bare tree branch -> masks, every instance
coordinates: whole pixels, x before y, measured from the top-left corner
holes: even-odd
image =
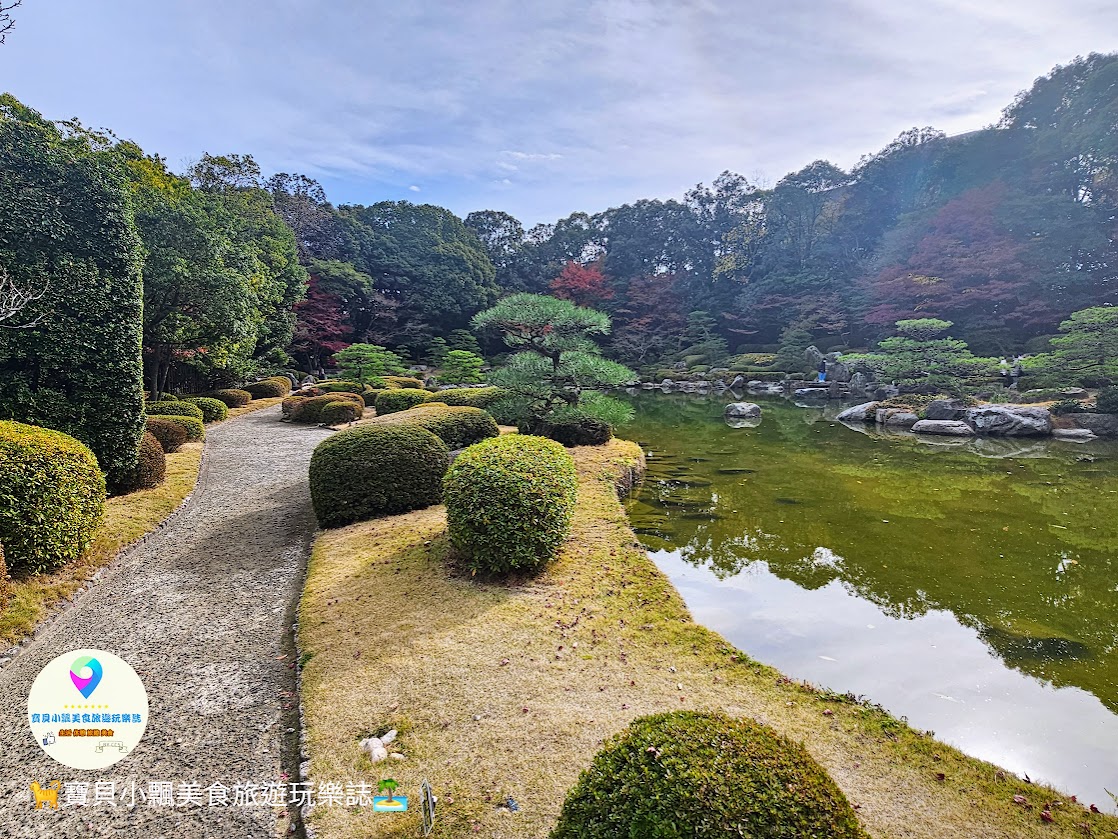
[[[30,290],[19,288],[4,269],[0,266],[0,328],[16,329],[36,327],[43,319],[45,313],[40,314],[32,320],[24,323],[6,323],[30,304],[42,298],[50,285],[46,283],[38,289]]]
[[[21,6],[23,0],[12,0],[12,2],[5,3],[0,0],[0,45],[5,42],[6,35],[14,29],[15,23],[11,15],[13,10]]]

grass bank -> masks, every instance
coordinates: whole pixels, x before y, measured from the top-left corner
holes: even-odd
[[[97,570],[111,562],[121,550],[153,530],[183,503],[193,490],[199,474],[203,443],[186,443],[177,451],[166,456],[166,478],[160,486],[107,499],[105,509],[105,517],[90,546],[80,560],[46,574],[12,573],[10,602],[0,613],[0,641],[13,644],[25,637],[60,604],[89,582]],[[282,398],[256,400],[241,408],[229,410],[229,418],[276,406]]]
[[[567,791],[604,740],[639,715],[676,708],[716,709],[761,720],[805,744],[843,788],[873,837],[1024,838],[1105,835],[1118,828],[1118,819],[1091,813],[1052,790],[1026,783],[916,731],[878,709],[792,681],[756,662],[692,620],[678,594],[638,545],[617,499],[615,481],[638,465],[640,450],[633,444],[616,440],[606,446],[573,449],[580,476],[579,501],[570,539],[556,562],[538,578],[505,584],[482,583],[448,569],[444,508],[435,507],[321,533],[314,547],[299,616],[303,669],[302,692],[313,781],[372,784],[391,775],[414,801],[422,779],[429,780],[440,802],[435,836],[547,837]],[[309,821],[320,839],[418,836],[418,814],[372,814],[368,807],[317,806]],[[401,733],[394,747],[406,757],[372,766],[358,741],[392,728]],[[517,812],[499,806],[515,798]]]

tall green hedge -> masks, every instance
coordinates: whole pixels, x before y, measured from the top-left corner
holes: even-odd
[[[765,837],[769,839],[869,839],[841,790],[803,747],[759,723],[715,713],[679,711],[638,718],[603,747],[569,793],[550,839],[722,839],[726,837]]]
[[[66,434],[16,422],[0,421],[0,541],[9,567],[45,571],[79,558],[89,544],[102,518],[106,489],[104,477],[93,454],[87,446]]]
[[[64,138],[54,125],[6,94],[0,97],[0,268],[22,288],[46,288],[45,294],[9,322],[9,326],[41,319],[35,328],[0,330],[0,419],[12,419],[64,431],[88,445],[111,478],[134,465],[144,425],[141,350],[142,311],[141,246],[135,227],[126,183],[116,156],[96,149],[80,137]]]
[[[469,447],[457,457],[445,479],[445,497],[450,542],[464,564],[471,569],[489,574],[503,574],[513,571],[537,571],[552,559],[568,532],[577,494],[577,473],[573,460],[560,443],[545,438],[523,435],[509,435],[488,439]]]
[[[449,460],[449,453],[445,444],[430,431],[408,424],[395,425],[367,425],[340,432],[326,439],[315,448],[310,463],[310,485],[313,507],[320,525],[324,527],[342,526],[353,522],[429,506],[438,502],[441,496],[442,482]]]

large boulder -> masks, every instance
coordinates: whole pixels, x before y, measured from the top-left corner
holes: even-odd
[[[732,389],[736,389],[741,387],[745,384],[745,380],[743,376],[739,375],[732,380],[729,386]]]
[[[849,380],[849,384],[852,395],[863,397],[868,396],[868,392],[871,382],[870,378],[864,372],[854,372]]]
[[[675,386],[675,382],[672,379],[666,378],[662,380],[659,386],[663,389],[670,389]]]
[[[828,388],[824,387],[808,387],[806,388],[799,388],[794,390],[794,397],[801,399],[826,399],[828,396]]]
[[[819,364],[824,361],[825,357],[823,353],[815,346],[810,346],[804,350],[805,361],[810,365],[811,369],[818,369]]]
[[[951,399],[938,399],[929,403],[924,412],[925,418],[931,420],[961,420],[965,418],[967,410],[967,405],[963,400]]]
[[[1077,428],[1086,429],[1100,437],[1114,438],[1118,436],[1118,414],[1090,413],[1077,413],[1066,415]]]
[[[934,420],[927,419],[916,422],[910,430],[917,433],[942,435],[947,436],[974,436],[975,432],[966,422],[955,420]]]
[[[853,372],[850,366],[839,359],[834,361],[828,361],[826,365],[826,374],[828,380],[836,382],[848,382],[852,379]]]
[[[871,401],[854,406],[846,409],[837,415],[836,419],[841,422],[872,422],[876,419],[877,401]]]
[[[1046,436],[1051,434],[1052,424],[1050,412],[1046,408],[1011,406],[987,405],[967,410],[966,420],[978,433],[996,436]]]
[[[766,382],[758,380],[748,381],[746,385],[748,392],[769,395],[780,395],[784,392],[781,384],[776,382]]]
[[[877,413],[877,423],[890,428],[911,428],[921,419],[914,413],[904,409],[888,409],[883,417],[881,409]]]
[[[727,418],[739,419],[756,418],[761,416],[761,407],[755,403],[745,402],[735,402],[727,405],[724,410],[724,416]]]

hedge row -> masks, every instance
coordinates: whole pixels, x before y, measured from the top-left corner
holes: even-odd
[[[389,388],[379,392],[375,399],[374,404],[378,415],[383,415],[412,408],[427,401],[432,395],[427,391],[415,388]]]
[[[245,385],[242,389],[249,393],[252,399],[259,399],[283,397],[291,391],[290,382],[286,380],[282,383],[276,380],[267,379]]]
[[[441,439],[452,450],[464,448],[487,438],[498,436],[500,432],[495,420],[484,410],[468,407],[453,407],[438,403],[425,403],[414,408],[374,419],[372,424],[412,424],[429,430]]]
[[[423,381],[415,377],[395,376],[384,376],[380,378],[385,382],[386,387],[391,388],[401,388],[422,389],[424,385]]]
[[[335,400],[328,403],[322,408],[320,416],[320,423],[329,426],[333,426],[356,421],[361,418],[364,412],[364,404],[357,404],[349,400]]]
[[[187,442],[188,434],[186,428],[169,417],[161,417],[157,416],[148,418],[146,422],[147,431],[157,439],[165,453],[172,453],[176,451]]]
[[[225,403],[218,399],[210,397],[191,397],[182,401],[193,404],[201,410],[202,414],[202,419],[204,423],[210,423],[225,420],[228,416],[228,407]]]
[[[160,401],[160,402],[148,402],[146,408],[148,416],[181,416],[192,417],[203,421],[203,412],[199,406],[186,401]]]
[[[431,397],[452,406],[467,406],[485,408],[492,404],[504,394],[503,388],[491,387],[477,388],[451,388],[438,391]]]
[[[195,442],[201,441],[205,439],[205,430],[202,420],[192,417],[172,415],[167,415],[160,418],[178,424],[186,433],[188,441]]]
[[[347,392],[336,392],[308,398],[300,397],[290,397],[281,404],[281,410],[294,422],[313,424],[323,422],[323,410],[329,405],[336,402],[348,402],[358,407],[363,413],[364,401],[360,395]]]
[[[224,403],[229,408],[238,408],[247,405],[253,398],[251,393],[245,390],[239,389],[219,389],[204,395],[217,399]]]
[[[102,518],[106,491],[105,479],[95,457],[88,447],[66,434],[16,422],[0,421],[0,538],[9,568],[45,571],[79,558],[89,544]]]
[[[458,456],[445,478],[445,497],[450,542],[463,564],[474,571],[489,574],[504,574],[514,571],[537,571],[553,558],[568,531],[577,495],[577,474],[573,459],[560,443],[545,438],[525,435],[509,435],[485,440],[467,449]]]
[[[165,452],[159,440],[149,429],[141,439],[136,464],[124,474],[114,481],[112,487],[114,494],[124,494],[143,489],[155,488],[165,480],[166,466]]]

